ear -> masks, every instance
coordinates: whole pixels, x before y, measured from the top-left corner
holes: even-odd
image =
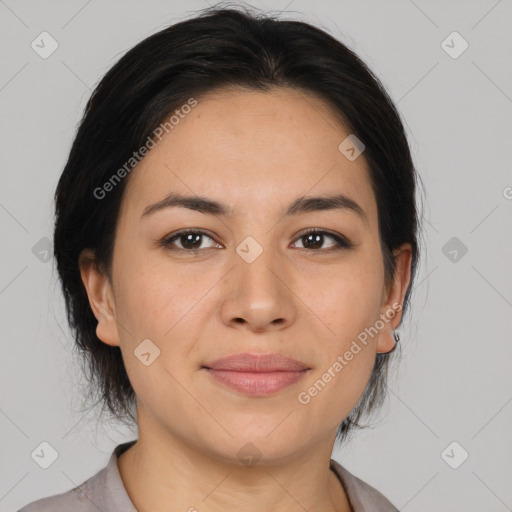
[[[82,281],[86,290],[92,311],[98,322],[96,329],[96,336],[105,343],[112,346],[119,346],[120,342],[119,333],[116,318],[115,305],[113,293],[110,281],[107,275],[99,269],[95,259],[94,252],[89,249],[84,249],[81,253],[79,259],[79,264]]]
[[[377,353],[383,353],[391,351],[395,344],[392,332],[401,322],[404,299],[406,293],[410,282],[411,274],[412,250],[410,243],[406,243],[393,251],[393,255],[395,259],[396,263],[395,273],[391,285],[385,288],[383,296],[383,304],[381,310],[381,314],[384,321],[384,327],[380,330],[377,343]]]

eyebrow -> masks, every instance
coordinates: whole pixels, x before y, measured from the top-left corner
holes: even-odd
[[[325,196],[303,196],[297,199],[293,202],[282,212],[282,216],[291,216],[316,211],[339,210],[346,210],[354,212],[364,221],[368,222],[367,215],[361,206],[355,201],[344,194],[340,194]],[[146,207],[141,215],[141,219],[168,208],[177,207],[185,208],[205,214],[227,217],[233,214],[233,209],[227,205],[203,196],[187,196],[176,193],[171,193],[162,200]]]

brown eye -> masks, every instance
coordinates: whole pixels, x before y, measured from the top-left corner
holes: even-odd
[[[168,237],[162,241],[163,245],[171,250],[193,252],[206,248],[201,246],[205,237],[213,241],[211,237],[202,231],[190,230],[183,230]],[[175,247],[176,242],[182,246]]]
[[[312,250],[319,252],[328,252],[334,250],[346,249],[351,247],[353,245],[345,238],[326,231],[314,229],[310,229],[301,234],[298,240],[302,241],[303,247],[301,248]],[[319,251],[325,243],[326,238],[334,240],[334,244],[331,244],[331,246],[323,251]]]

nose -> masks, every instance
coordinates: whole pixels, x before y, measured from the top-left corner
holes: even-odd
[[[268,250],[264,250],[254,261],[246,260],[237,253],[234,253],[234,267],[228,275],[228,279],[220,310],[223,322],[230,327],[258,332],[281,330],[290,326],[295,320],[297,312],[297,298],[293,292],[293,266],[285,261],[287,257]]]

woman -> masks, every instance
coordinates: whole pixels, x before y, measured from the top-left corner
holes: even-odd
[[[283,21],[242,9],[214,8],[153,34],[128,52],[103,78],[89,101],[56,192],[55,255],[71,326],[89,364],[94,390],[114,417],[132,419],[138,427],[138,439],[115,447],[108,465],[78,488],[28,504],[22,511],[91,510],[151,511],[186,510],[376,511],[398,510],[382,494],[331,459],[334,443],[345,441],[364,415],[376,409],[384,400],[388,361],[399,339],[396,331],[407,308],[418,258],[418,217],[415,202],[416,174],[401,120],[382,85],[354,53],[323,31],[303,22]]]

